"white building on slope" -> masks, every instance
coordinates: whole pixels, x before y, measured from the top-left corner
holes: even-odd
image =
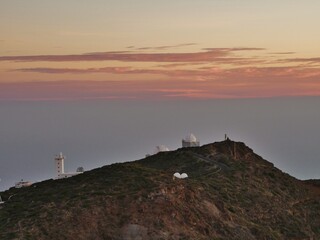
[[[192,133],[190,134],[186,137],[183,139],[182,140],[182,147],[199,147],[200,145],[200,143],[195,136]]]
[[[153,154],[158,154],[156,153],[170,151],[169,148],[164,145],[158,145],[160,146],[156,146],[154,151]]]
[[[55,159],[56,171],[57,175],[56,179],[66,178],[74,176],[83,173],[81,172],[72,172],[66,173],[64,170],[64,165],[65,155],[64,157],[62,153],[58,154],[60,155],[56,155]]]
[[[22,178],[21,181],[20,181],[16,183],[15,184],[15,188],[17,188],[28,187],[32,185],[33,183],[29,181],[24,181]]]
[[[170,151],[169,148],[164,145],[159,145],[154,148],[156,149],[154,149],[152,154],[146,154],[146,157],[148,157],[156,154],[160,152],[165,152]]]

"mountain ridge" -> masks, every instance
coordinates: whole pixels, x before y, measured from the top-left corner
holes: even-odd
[[[0,239],[152,239],[293,239],[320,239],[320,188],[317,180],[301,181],[283,172],[255,153],[243,143],[227,140],[198,147],[182,148],[168,152],[161,152],[143,159],[130,162],[113,164],[89,171],[68,179],[48,180],[23,189],[10,189],[0,194],[5,202],[0,210]],[[189,174],[187,179],[174,179],[172,175],[176,172]]]

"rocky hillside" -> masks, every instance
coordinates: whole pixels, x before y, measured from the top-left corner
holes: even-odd
[[[138,161],[106,166],[68,179],[43,181],[27,188],[13,189],[0,193],[5,203],[0,206],[0,239],[95,239],[198,239],[261,240],[282,239],[303,240],[320,239],[320,188],[317,181],[300,181],[282,172],[256,154],[243,143],[229,140],[206,145],[198,148],[185,148],[170,152],[162,152]],[[173,179],[174,172],[187,173],[189,177],[185,179]]]

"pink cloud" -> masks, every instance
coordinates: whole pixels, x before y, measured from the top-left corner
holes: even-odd
[[[308,63],[319,64],[320,62],[320,57],[317,57],[313,58],[294,58],[284,59],[280,60],[280,62],[291,63]]]
[[[72,81],[50,82],[12,83],[0,84],[0,99],[52,99],[103,99],[142,98],[146,99],[153,98],[248,98],[270,97],[281,96],[320,96],[320,69],[311,68],[283,67],[244,67],[230,69],[212,68],[193,70],[159,70],[124,68],[106,68],[102,70],[117,74],[148,73],[161,74],[167,76],[164,78],[151,78],[147,80],[128,80],[112,81],[111,79],[104,81]]]
[[[107,67],[103,68],[89,68],[85,69],[65,68],[31,68],[17,69],[12,71],[29,72],[43,73],[54,74],[73,74],[94,73],[107,73],[130,74],[139,73],[139,71],[129,67]],[[146,70],[146,72],[150,71],[151,70]]]
[[[320,69],[308,63],[320,63],[320,58],[305,58],[275,59],[267,53],[260,57],[239,57],[234,52],[253,51],[264,51],[264,48],[209,48],[200,52],[186,53],[148,53],[125,51],[120,52],[92,53],[77,55],[50,55],[28,56],[8,56],[0,57],[0,61],[54,61],[58,62],[65,61],[109,61],[114,60],[128,62],[133,66],[119,67],[81,68],[56,68],[44,67],[22,68],[9,71],[8,75],[13,71],[23,72],[30,75],[50,79],[47,74],[58,74],[51,77],[53,79],[64,77],[77,79],[81,74],[81,79],[88,74],[102,74],[97,76],[105,81],[66,81],[18,83],[0,83],[0,99],[56,100],[75,99],[84,99],[161,98],[250,98],[284,96],[320,96]],[[136,62],[157,62],[154,67],[141,67],[142,64],[133,64]],[[163,49],[180,46],[161,46],[156,48]],[[279,54],[292,54],[287,52]],[[291,66],[296,62],[297,66]],[[275,63],[279,65],[274,67]],[[303,67],[301,63],[305,63]]]
[[[311,77],[320,76],[320,68],[290,67],[238,67],[229,69],[225,69],[216,67],[203,67],[196,69],[189,70],[183,69],[155,69],[149,68],[145,69],[141,68],[125,67],[106,67],[102,68],[91,68],[85,69],[63,68],[33,68],[17,69],[13,71],[30,72],[40,73],[57,74],[81,74],[100,73],[123,74],[149,74],[162,75],[174,77],[183,77],[187,78],[194,77],[210,77],[214,76],[222,78],[238,77],[239,78],[246,77],[246,78],[269,77],[291,77],[294,79]]]

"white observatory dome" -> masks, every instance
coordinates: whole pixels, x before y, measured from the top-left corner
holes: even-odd
[[[188,178],[188,175],[186,173],[182,173],[180,176],[180,178],[185,179],[183,178]]]
[[[179,174],[181,173],[176,172],[176,174],[175,172],[173,176],[176,178],[181,179],[189,178],[187,177],[189,176],[185,173]]]
[[[192,133],[190,134],[184,139],[186,143],[187,142],[197,142],[197,139]]]
[[[175,172],[173,176],[177,178],[181,178],[181,177],[180,173],[176,172],[176,174]]]
[[[156,154],[160,152],[162,152],[171,151],[164,145],[159,145],[158,147],[157,145],[154,151],[154,154]]]

